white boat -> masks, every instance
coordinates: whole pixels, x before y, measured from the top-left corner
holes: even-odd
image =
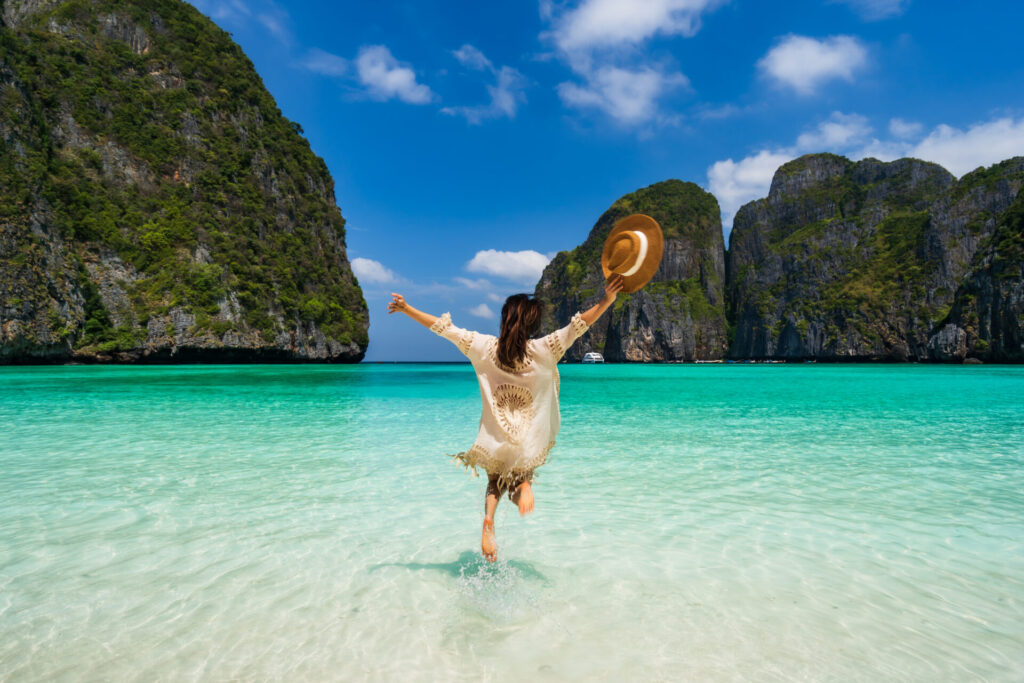
[[[594,352],[587,352],[582,359],[582,363],[603,363],[605,362],[603,357],[600,353]]]

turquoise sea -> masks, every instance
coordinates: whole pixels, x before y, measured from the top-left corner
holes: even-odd
[[[538,471],[536,512],[525,519],[504,499],[496,517],[500,562],[492,567],[478,557],[484,479],[470,477],[443,455],[467,448],[475,434],[481,405],[469,365],[62,367],[0,368],[0,681],[378,680],[1019,681],[1024,669],[1024,366],[814,365],[562,365],[562,431],[549,463]]]

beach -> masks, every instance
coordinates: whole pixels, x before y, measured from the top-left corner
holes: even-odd
[[[536,512],[523,519],[506,498],[495,516],[500,562],[490,567],[478,555],[484,484],[446,458],[472,444],[481,408],[476,379],[468,364],[364,364],[360,365],[0,367],[0,680],[688,680],[1015,680],[1024,662],[1024,367],[919,365],[561,365],[562,432],[535,484]]]

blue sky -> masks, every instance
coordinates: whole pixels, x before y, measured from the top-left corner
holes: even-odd
[[[553,254],[579,245],[602,212],[621,195],[670,177],[692,181],[713,192],[722,206],[726,237],[737,207],[766,193],[775,167],[805,152],[831,151],[856,158],[913,156],[941,163],[956,175],[1024,152],[1024,53],[1019,49],[1024,3],[903,0],[615,0],[484,2],[274,2],[270,0],[196,0],[195,5],[231,34],[251,59],[285,115],[301,124],[315,152],[324,158],[335,180],[337,200],[348,225],[347,245],[371,311],[369,360],[460,360],[456,349],[404,317],[385,313],[390,291],[402,292],[415,306],[433,313],[449,311],[458,325],[494,333],[502,301],[512,292],[532,292],[540,270]]]

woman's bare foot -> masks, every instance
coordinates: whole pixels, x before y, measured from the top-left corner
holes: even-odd
[[[484,518],[481,546],[483,556],[490,562],[495,562],[497,558],[497,547],[494,529],[493,520]]]
[[[518,505],[521,516],[528,514],[534,510],[534,497],[532,492],[532,488],[529,481],[523,481],[513,493],[511,497],[512,501]]]

